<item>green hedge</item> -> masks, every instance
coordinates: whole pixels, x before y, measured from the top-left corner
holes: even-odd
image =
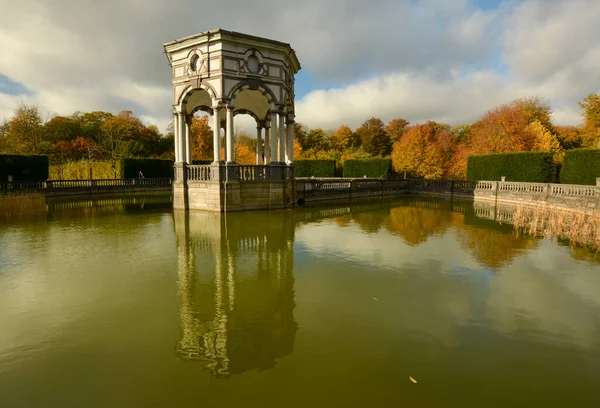
[[[139,171],[142,171],[145,178],[173,178],[174,176],[173,161],[168,159],[142,158],[144,159],[126,158],[121,160],[120,167],[120,174],[121,178],[138,178]]]
[[[209,165],[213,163],[213,161],[208,159],[200,159],[198,160],[192,160],[192,165]]]
[[[8,181],[8,176],[12,176],[13,181],[30,181],[47,180],[49,172],[49,159],[47,155],[0,155],[0,181]]]
[[[567,150],[564,155],[562,168],[560,174],[560,182],[566,184],[573,184],[596,185],[596,177],[600,177],[600,149],[583,148],[577,149]]]
[[[357,178],[366,176],[369,178],[375,178],[388,179],[392,163],[391,159],[385,158],[380,159],[376,158],[374,159],[365,159],[361,160],[355,159],[349,159],[344,161],[343,166],[343,177],[348,178]]]
[[[314,160],[304,159],[294,161],[295,171],[295,177],[334,177],[336,161],[334,160]]]
[[[547,183],[555,182],[556,178],[556,166],[553,160],[553,153],[549,152],[519,152],[513,153],[474,155],[468,157],[467,168],[467,178],[470,180],[501,180],[502,175],[506,177],[506,181],[534,182]]]

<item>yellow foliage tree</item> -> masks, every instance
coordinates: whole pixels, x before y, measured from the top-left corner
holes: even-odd
[[[536,120],[528,126],[528,130],[533,134],[534,142],[533,150],[540,151],[549,151],[554,153],[554,160],[557,162],[562,162],[562,158],[564,154],[564,150],[561,146],[556,136],[549,131],[540,121]]]

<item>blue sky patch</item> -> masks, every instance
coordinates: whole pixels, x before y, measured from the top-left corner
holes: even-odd
[[[21,84],[11,80],[6,76],[0,72],[0,93],[11,95],[29,95],[33,92]]]

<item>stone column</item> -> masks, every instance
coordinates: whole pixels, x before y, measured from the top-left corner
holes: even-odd
[[[282,112],[280,113],[279,114],[279,149],[278,162],[283,163],[285,163],[286,159],[285,158],[285,124],[284,122],[285,118]]]
[[[191,145],[190,132],[191,116],[186,115],[185,118],[185,124],[184,122],[185,129],[186,151],[186,163],[188,164],[192,164],[192,152]]]
[[[234,150],[234,120],[233,116],[234,110],[234,106],[228,105],[227,108],[226,134],[227,141],[226,146],[227,163],[235,163]]]
[[[173,129],[174,135],[175,163],[180,162],[179,149],[179,144],[178,140],[179,136],[179,120],[178,122],[179,117],[177,113],[173,113]]]
[[[264,157],[265,155],[264,163],[265,165],[269,164],[271,160],[270,149],[270,121],[266,121],[265,126],[264,150]]]
[[[271,155],[270,159],[270,163],[276,163],[277,161],[277,119],[278,112],[272,109],[271,114],[271,149],[270,151]]]
[[[182,111],[178,115],[179,131],[179,135],[178,139],[179,145],[179,154],[180,162],[186,162],[187,153],[186,152],[186,126],[185,115]]]
[[[213,106],[213,152],[214,158],[213,163],[219,163],[221,160],[220,153],[221,149],[220,144],[220,120],[219,107],[214,105]]]
[[[262,162],[262,127],[258,124],[256,129],[257,131],[256,140],[257,138],[256,158],[256,164],[261,166]]]
[[[287,149],[286,154],[286,160],[287,164],[293,164],[294,141],[294,120],[288,117],[286,129],[287,131],[287,138],[286,145]]]

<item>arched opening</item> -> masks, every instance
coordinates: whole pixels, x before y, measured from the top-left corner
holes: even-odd
[[[224,152],[222,148],[224,139],[223,124],[219,119],[220,125],[218,131],[220,144],[215,150],[214,141],[214,130],[215,126],[212,91],[211,89],[198,88],[189,90],[185,93],[181,100],[181,109],[182,115],[185,119],[182,129],[186,136],[187,149],[191,150],[187,154],[188,164],[208,164],[214,162],[224,160]],[[222,108],[219,112],[221,119],[225,116]]]
[[[236,118],[235,141],[236,159],[239,164],[267,164],[271,162],[270,149],[270,121],[267,120],[270,114],[272,96],[262,89],[251,89],[246,85],[242,85],[237,89],[233,93],[231,102],[234,108],[234,114]]]

